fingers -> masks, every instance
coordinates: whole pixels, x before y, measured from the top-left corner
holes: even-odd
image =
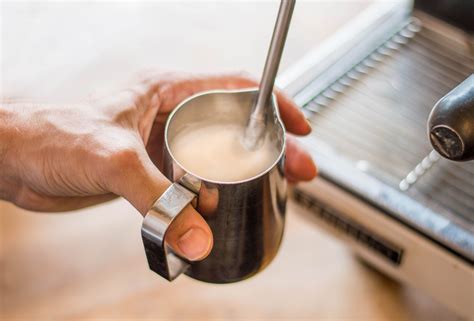
[[[258,82],[249,76],[242,74],[234,74],[207,76],[209,75],[190,77],[192,76],[186,75],[180,77],[175,74],[169,74],[163,76],[157,83],[157,87],[160,87],[160,95],[162,104],[160,108],[160,113],[168,113],[178,104],[183,100],[190,96],[203,91],[215,89],[240,89],[245,88],[258,87]],[[285,94],[279,90],[275,91],[279,107],[280,114],[287,130],[291,133],[298,135],[305,135],[311,133],[311,128],[300,108]]]
[[[293,134],[300,135],[308,135],[311,131],[311,127],[304,115],[300,110],[300,109],[289,97],[280,90],[275,90],[281,118],[285,125],[287,131]],[[238,89],[258,86],[258,82],[247,76],[243,75],[225,75],[212,78],[209,79],[209,82],[204,82],[203,84],[212,88],[218,88],[224,86],[225,89]]]
[[[308,135],[311,131],[311,127],[309,123],[300,109],[288,96],[281,91],[277,90],[276,92],[279,108],[281,118],[285,125],[286,130],[291,133],[297,135]]]
[[[160,114],[164,113],[166,114],[172,111],[180,102],[189,97],[200,92],[217,89],[237,89],[255,87],[259,84],[250,78],[235,74],[225,75],[187,75],[189,74],[179,75],[171,73],[159,76],[155,82],[154,82],[159,91],[159,95],[161,99]]]
[[[300,181],[309,181],[313,179],[317,174],[317,170],[316,166],[308,152],[298,145],[296,141],[293,137],[287,137],[286,157],[285,168],[285,175],[290,183],[296,183]]]
[[[158,198],[171,184],[162,173],[160,173],[149,158],[143,146],[143,150],[123,150],[114,156],[113,165],[116,169],[112,171],[112,176],[109,181],[110,188],[113,192],[126,198],[142,215],[146,215],[147,212]],[[199,260],[205,258],[211,250],[213,243],[212,233],[208,225],[199,213],[192,206],[187,206],[185,210],[177,217],[170,226],[165,240],[175,253],[190,260]]]

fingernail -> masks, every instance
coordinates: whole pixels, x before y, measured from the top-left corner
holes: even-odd
[[[309,129],[309,134],[312,130],[312,126],[309,120],[308,119],[304,119],[306,120],[306,123]]]
[[[203,258],[209,252],[211,245],[211,241],[208,235],[200,228],[195,227],[190,229],[181,236],[178,240],[177,244],[180,249],[185,257],[190,260],[198,260]]]

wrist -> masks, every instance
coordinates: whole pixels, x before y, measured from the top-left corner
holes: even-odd
[[[14,180],[15,174],[11,155],[19,135],[18,127],[17,127],[15,119],[15,106],[8,104],[4,104],[0,103],[0,199],[10,200],[9,199],[15,187]]]

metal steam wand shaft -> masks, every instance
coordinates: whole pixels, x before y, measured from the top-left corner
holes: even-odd
[[[265,135],[268,108],[272,108],[272,104],[270,104],[275,80],[287,36],[292,15],[295,4],[295,0],[282,0],[280,6],[276,23],[274,29],[262,76],[256,101],[253,107],[247,127],[245,131],[243,143],[246,148],[250,150],[257,148],[262,141]]]

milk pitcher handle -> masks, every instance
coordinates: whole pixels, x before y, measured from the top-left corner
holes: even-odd
[[[181,213],[183,209],[195,199],[199,190],[197,186],[198,182],[192,180],[187,173],[180,181],[172,184],[156,201],[145,217],[142,224],[141,233],[147,259],[150,269],[169,281],[173,280],[188,268],[189,263],[174,253],[165,242],[165,238],[168,228],[174,219]]]

